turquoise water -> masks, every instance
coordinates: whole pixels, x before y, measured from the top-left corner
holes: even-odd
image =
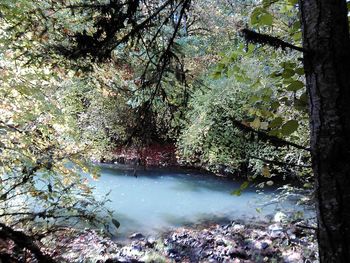
[[[256,193],[256,188],[251,187],[242,192],[241,196],[235,196],[230,194],[233,190],[238,189],[242,182],[235,182],[231,180],[197,172],[176,171],[156,169],[150,170],[138,170],[135,177],[132,169],[126,170],[111,166],[102,166],[100,180],[90,182],[95,188],[95,196],[100,197],[110,192],[108,197],[111,201],[106,205],[115,211],[115,216],[121,224],[118,232],[118,236],[125,236],[137,231],[147,235],[158,233],[169,228],[210,221],[215,222],[222,222],[236,219],[261,218],[274,212],[275,206],[265,206],[261,213],[256,210],[266,201],[264,195]],[[266,190],[270,194],[274,189]]]

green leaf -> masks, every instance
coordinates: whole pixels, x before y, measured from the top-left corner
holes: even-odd
[[[240,187],[242,190],[246,189],[249,185],[249,181],[244,181]]]
[[[237,61],[235,60],[238,58],[238,54],[237,51],[236,51],[232,52],[232,53],[230,57],[231,62]]]
[[[302,66],[301,68],[297,68],[295,69],[295,73],[299,75],[304,75],[305,74],[304,69]]]
[[[298,80],[297,80],[295,81],[294,81],[290,84],[288,85],[286,89],[289,91],[297,91],[303,88],[304,88],[304,83]]]
[[[293,40],[297,42],[301,40],[302,36],[302,32],[300,31],[298,32],[297,32],[294,34],[293,34],[292,38],[293,36]]]
[[[296,67],[296,63],[289,61],[283,61],[285,62],[281,62],[280,65],[282,67],[285,69],[294,69]]]
[[[297,31],[300,30],[301,26],[301,24],[300,20],[298,20],[294,22],[291,28],[293,31]]]
[[[273,22],[273,18],[271,14],[267,13],[261,16],[259,24],[262,25],[266,25],[271,26]]]
[[[278,117],[276,118],[270,122],[269,127],[273,129],[281,126],[283,121],[284,120],[280,117]]]
[[[288,3],[292,5],[296,5],[298,2],[298,0],[288,0]]]
[[[299,100],[303,101],[304,103],[308,103],[308,97],[306,92],[304,92],[299,98]]]
[[[305,91],[299,98],[295,100],[294,106],[296,110],[307,112],[308,101],[308,97]]]
[[[294,70],[290,69],[285,69],[282,74],[282,77],[286,79],[291,77],[295,74]]]
[[[232,195],[240,196],[243,190],[247,188],[249,185],[249,181],[244,181],[240,186],[239,188],[231,192],[231,196]]]
[[[277,101],[273,101],[270,106],[271,109],[273,110],[277,110],[280,105],[281,104]]]
[[[281,129],[282,134],[286,135],[290,135],[291,134],[297,130],[299,125],[298,123],[299,122],[295,120],[291,120],[289,121],[284,124],[283,125]]]
[[[261,98],[255,95],[254,95],[250,97],[249,102],[250,103],[252,104],[259,101],[260,99]]]
[[[305,188],[312,188],[313,187],[312,184],[308,183],[306,183],[302,186]]]
[[[232,195],[240,196],[242,192],[240,188],[238,189],[237,189],[231,192],[231,196]]]
[[[274,136],[279,136],[280,135],[280,131],[278,130],[272,130],[268,132],[269,135]]]
[[[258,7],[253,10],[253,11],[250,18],[251,20],[251,24],[254,25],[261,26],[268,25],[266,26],[271,26],[273,22],[273,17],[266,9],[261,7]]]
[[[211,77],[213,78],[211,79],[217,80],[215,79],[220,79],[222,76],[221,71],[214,71],[216,72],[212,73]]]

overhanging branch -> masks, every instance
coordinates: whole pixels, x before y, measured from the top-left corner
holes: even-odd
[[[263,141],[268,142],[276,146],[289,146],[310,152],[310,149],[292,142],[287,141],[278,137],[270,135],[264,132],[256,130],[246,125],[245,125],[239,121],[234,119],[230,119],[231,121],[237,128],[246,133],[252,133],[257,135],[259,140]]]
[[[249,155],[249,158],[254,159],[260,160],[265,163],[280,166],[298,167],[303,168],[312,168],[311,165],[307,165],[301,164],[291,163],[274,160],[271,160],[260,157]]]
[[[302,52],[307,52],[304,48],[300,47],[294,45],[284,41],[276,37],[275,37],[265,34],[258,33],[249,29],[245,28],[240,31],[243,36],[246,40],[248,42],[256,44],[268,45],[276,49],[280,48],[284,51],[287,47],[288,48]]]

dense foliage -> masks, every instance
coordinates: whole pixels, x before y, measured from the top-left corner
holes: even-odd
[[[277,174],[290,175],[301,178],[308,177],[310,167],[308,149],[307,97],[303,81],[303,67],[299,61],[297,52],[276,50],[266,47],[246,44],[238,33],[232,42],[232,37],[225,40],[232,44],[221,50],[221,59],[215,68],[210,69],[211,74],[206,74],[203,79],[206,87],[196,92],[191,101],[186,126],[179,140],[179,154],[187,161],[200,164],[221,172],[231,172],[255,177],[259,175],[270,177]],[[293,3],[289,1],[279,3],[275,6],[267,1],[260,4],[251,4],[256,7],[251,13],[249,24],[253,28],[278,36],[282,35],[289,42],[299,44],[300,40],[300,32]],[[243,13],[245,8],[240,7]]]

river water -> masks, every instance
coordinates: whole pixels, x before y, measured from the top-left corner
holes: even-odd
[[[226,222],[230,220],[244,219],[264,219],[268,215],[274,214],[279,207],[284,206],[284,210],[292,205],[279,203],[272,205],[264,206],[268,200],[266,194],[273,194],[276,189],[270,188],[258,193],[255,187],[249,187],[239,196],[229,194],[241,186],[242,181],[236,181],[198,172],[190,172],[183,170],[156,169],[138,170],[135,176],[133,169],[123,169],[110,165],[102,165],[101,170],[101,177],[96,181],[91,180],[91,184],[95,187],[94,193],[98,199],[108,193],[111,202],[107,203],[107,207],[114,210],[116,219],[121,223],[118,233],[118,237],[125,237],[134,232],[140,232],[147,235],[153,235],[170,228],[192,224],[197,224],[207,222]]]

